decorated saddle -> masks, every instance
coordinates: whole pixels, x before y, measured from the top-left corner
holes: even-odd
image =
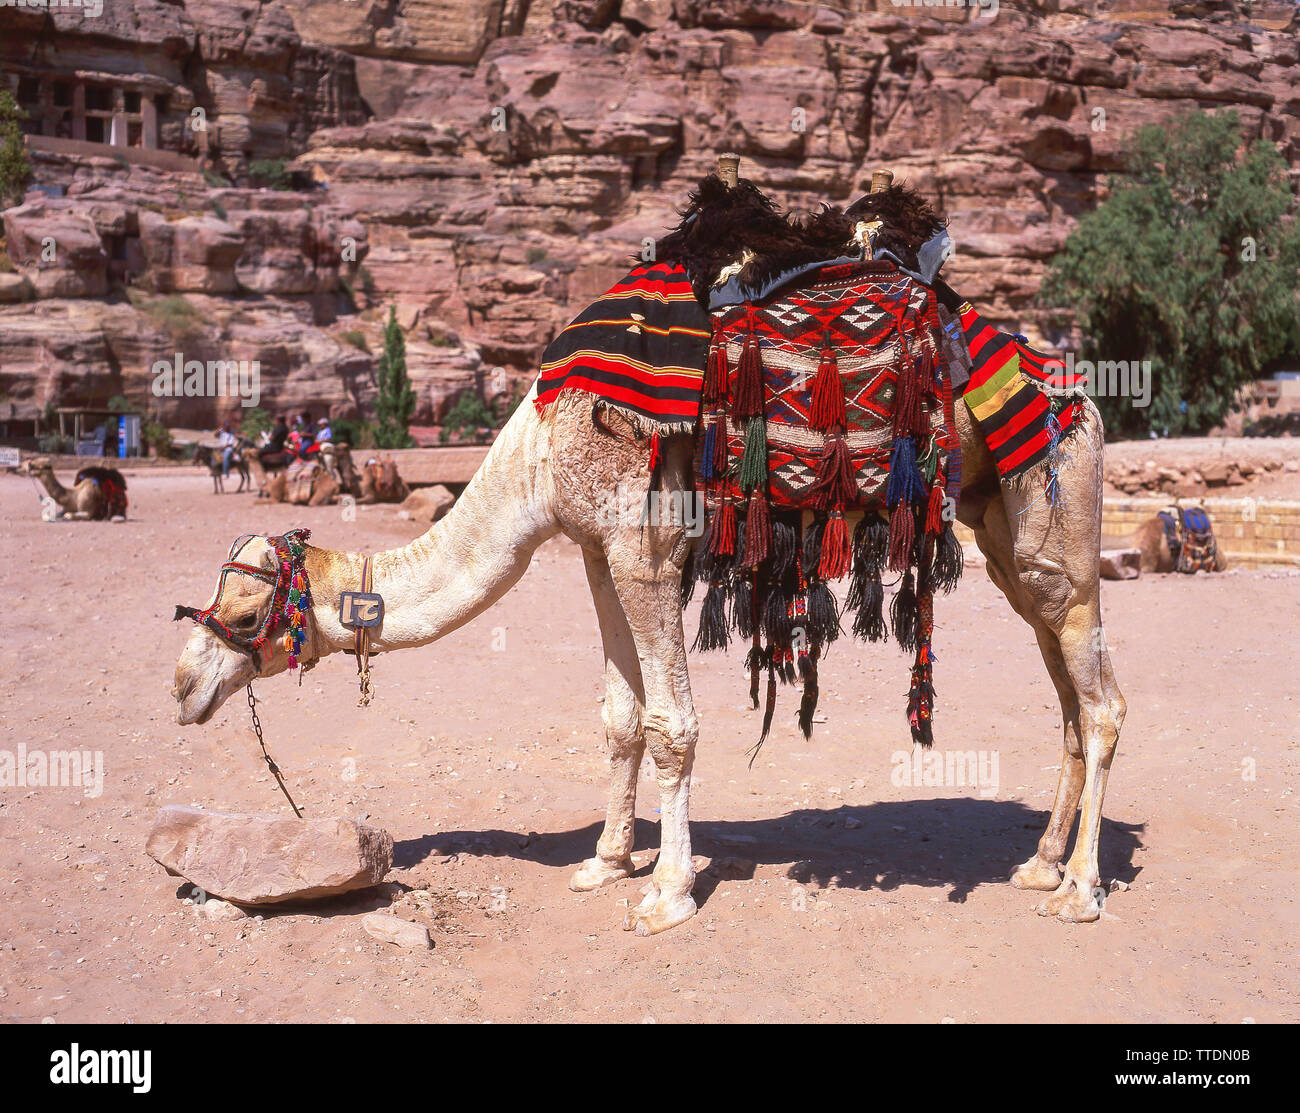
[[[771,727],[778,681],[804,684],[798,724],[809,735],[818,695],[817,660],[840,633],[840,615],[828,582],[850,576],[847,599],[853,635],[874,641],[886,638],[890,624],[899,643],[915,653],[907,713],[915,741],[930,744],[933,701],[931,638],[933,590],[954,587],[961,570],[961,550],[950,530],[956,498],[945,508],[946,488],[960,489],[960,453],[934,294],[887,263],[860,262],[823,267],[761,302],[744,302],[715,310],[702,390],[695,473],[705,498],[706,530],[689,570],[705,589],[696,649],[724,648],[734,635],[747,642],[751,695],[757,707],[761,673],[768,675],[761,743]],[[891,571],[900,581],[886,624],[882,576]]]
[[[86,479],[93,481],[103,492],[106,502],[106,513],[108,517],[125,517],[129,503],[125,478],[117,469],[101,466],[89,466],[77,471],[73,485],[78,485]]]
[[[1202,507],[1183,507],[1175,505],[1157,513],[1174,562],[1174,572],[1193,574],[1199,571],[1215,572],[1218,561],[1217,543],[1209,516]]]

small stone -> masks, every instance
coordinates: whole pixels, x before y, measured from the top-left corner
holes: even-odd
[[[211,898],[195,905],[196,910],[208,919],[213,921],[224,922],[234,921],[247,918],[248,914],[242,909],[237,906],[219,898]]]
[[[367,934],[376,939],[409,949],[426,950],[432,946],[427,927],[381,912],[372,912],[363,917],[362,925]]]

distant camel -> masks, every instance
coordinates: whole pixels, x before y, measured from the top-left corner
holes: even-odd
[[[55,475],[50,461],[46,456],[29,460],[21,470],[37,479],[65,515],[76,520],[125,520],[127,508],[126,482],[120,472],[112,468],[92,466],[81,469],[76,475],[73,489],[64,488]]]

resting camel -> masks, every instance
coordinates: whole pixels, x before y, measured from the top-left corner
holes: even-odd
[[[23,470],[38,480],[63,513],[76,520],[124,520],[126,508],[126,482],[116,468],[88,467],[79,471],[72,489],[64,488],[56,477],[49,459],[41,456],[27,462]]]
[[[407,546],[378,554],[372,560],[373,589],[385,599],[385,616],[372,644],[376,652],[431,644],[486,610],[521,578],[538,546],[561,532],[581,547],[604,648],[606,692],[602,713],[611,763],[611,791],[596,854],[579,866],[569,882],[574,891],[594,890],[630,875],[638,769],[647,747],[655,765],[661,798],[661,848],[646,897],[625,916],[624,928],[648,936],[682,923],[696,912],[687,801],[699,729],[688,674],[680,592],[683,567],[694,541],[678,523],[638,524],[646,483],[647,440],[613,410],[604,417],[614,437],[596,427],[590,395],[565,394],[541,416],[532,404],[536,385],[497,438],[480,469],[447,516]],[[957,518],[973,530],[991,578],[1033,630],[1063,708],[1064,752],[1053,810],[1035,853],[1010,874],[1013,886],[1047,892],[1037,910],[1070,922],[1099,918],[1097,854],[1104,792],[1125,711],[1102,632],[1098,568],[1101,527],[1103,425],[1093,404],[1087,400],[1058,467],[1061,498],[1054,505],[1041,496],[1041,483],[1001,484],[992,459],[964,406],[956,407],[964,464]],[[229,697],[257,677],[285,671],[289,657],[277,638],[261,663],[201,624],[190,635],[177,661],[173,689],[179,724],[206,723]],[[311,589],[303,662],[353,649],[353,634],[339,620],[341,592],[359,589],[363,555],[307,546],[304,562]],[[249,575],[232,575],[213,598],[214,614],[231,632],[255,632],[269,611],[273,585]],[[660,439],[659,489],[665,493],[693,491],[691,437]],[[266,537],[241,542],[238,560],[273,572],[277,560]],[[1074,850],[1061,868],[1073,819],[1083,807]],[[627,504],[610,507],[614,491]]]
[[[1136,549],[1141,553],[1140,568],[1143,573],[1170,573],[1176,570],[1176,562],[1160,518],[1154,514],[1133,532],[1123,537],[1103,536],[1102,549]],[[1229,564],[1222,548],[1217,548],[1214,554],[1214,571],[1224,571]]]

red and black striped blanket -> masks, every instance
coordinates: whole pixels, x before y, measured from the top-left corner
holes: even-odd
[[[541,413],[563,392],[577,389],[591,394],[598,400],[633,414],[648,432],[695,432],[699,415],[701,387],[710,334],[709,318],[696,299],[684,267],[661,263],[639,266],[576,317],[544,351],[535,405]]]

